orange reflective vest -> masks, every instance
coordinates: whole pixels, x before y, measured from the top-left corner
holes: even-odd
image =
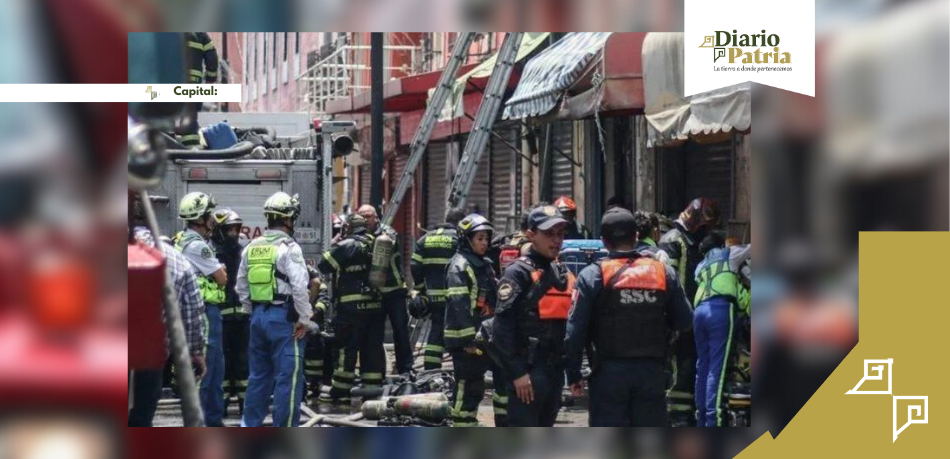
[[[567,319],[571,306],[576,279],[573,273],[568,272],[568,287],[563,291],[559,291],[553,287],[539,300],[539,315],[541,319],[559,319],[563,320]],[[536,283],[540,278],[543,272],[539,270],[532,273],[532,278]]]

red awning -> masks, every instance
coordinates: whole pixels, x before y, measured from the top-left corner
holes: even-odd
[[[383,87],[384,107],[384,112],[403,112],[421,109],[425,108],[428,97],[428,90],[436,85],[442,72],[435,71],[392,80],[385,83]],[[326,111],[330,114],[339,115],[344,114],[369,113],[371,106],[371,91],[364,91],[358,94],[349,97],[332,100],[327,103]],[[459,75],[466,73],[474,68],[478,64],[472,64],[461,67]]]
[[[567,91],[558,108],[552,112],[554,119],[582,119],[598,113],[602,116],[630,115],[643,112],[645,105],[641,48],[647,33],[614,33],[607,39],[600,56],[591,63],[578,80],[576,84]]]

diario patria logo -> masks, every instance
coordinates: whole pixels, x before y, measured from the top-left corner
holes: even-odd
[[[154,91],[152,90],[152,86],[148,86],[145,92],[151,96],[150,100],[154,100],[159,94],[158,91]]]
[[[767,34],[765,29],[758,34],[738,34],[736,29],[731,32],[725,31],[715,31],[714,35],[708,35],[704,37],[704,41],[700,48],[713,48],[713,62],[720,65],[713,68],[717,71],[749,70],[756,71],[791,71],[791,65],[779,66],[729,66],[725,64],[792,64],[792,58],[790,52],[782,52],[779,47],[781,39],[778,34]]]

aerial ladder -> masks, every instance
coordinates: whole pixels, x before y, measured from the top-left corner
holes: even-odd
[[[413,182],[415,172],[427,148],[433,129],[444,106],[452,91],[452,86],[459,70],[467,59],[469,49],[475,38],[476,34],[472,32],[465,32],[460,34],[454,45],[451,57],[440,77],[431,100],[426,109],[411,143],[410,148],[410,153],[405,170],[394,190],[383,214],[382,222],[390,225],[406,193]]]
[[[482,102],[474,119],[471,133],[466,144],[447,197],[447,208],[454,207],[460,207],[464,205],[476,175],[480,159],[485,150],[492,135],[492,128],[502,105],[503,99],[517,56],[523,33],[507,33],[501,48],[494,68],[484,91]]]

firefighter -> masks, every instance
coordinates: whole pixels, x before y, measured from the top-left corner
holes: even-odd
[[[227,272],[225,266],[218,261],[214,251],[208,243],[208,239],[214,227],[213,211],[216,205],[214,198],[202,192],[193,192],[186,195],[181,201],[179,207],[179,217],[186,222],[186,229],[174,236],[174,247],[189,261],[198,277],[198,284],[205,307],[206,333],[206,376],[201,379],[200,398],[207,426],[223,426],[224,406],[223,381],[225,368],[222,341],[222,332],[221,309],[226,303]]]
[[[499,236],[493,241],[489,250],[489,257],[493,262],[496,272],[501,273],[518,256],[527,254],[527,251],[530,244],[525,234],[528,228],[528,216],[531,208],[523,210],[519,222],[519,228],[516,232]],[[533,208],[538,205],[530,207]]]
[[[505,271],[498,288],[498,306],[494,318],[493,348],[500,350],[499,357],[508,380],[508,421],[510,426],[553,426],[560,406],[564,377],[562,352],[566,319],[568,311],[563,302],[545,303],[550,308],[542,308],[541,300],[552,287],[563,292],[569,288],[568,270],[556,261],[568,222],[554,206],[547,205],[535,208],[529,213],[527,236],[531,243],[528,255],[517,258]]]
[[[298,426],[300,414],[299,408],[304,394],[304,357],[307,331],[316,331],[316,326],[310,321],[311,309],[308,293],[309,277],[301,247],[293,238],[295,224],[300,212],[299,198],[278,191],[266,200],[263,208],[268,228],[263,235],[250,242],[243,252],[236,285],[236,289],[245,312],[251,312],[249,347],[250,375],[241,426],[258,427],[262,425],[273,396],[273,426]]]
[[[329,394],[333,407],[322,405],[320,410],[348,411],[351,403],[350,394],[356,379],[356,362],[360,361],[360,374],[363,386],[370,389],[381,387],[386,364],[382,343],[385,326],[385,317],[381,306],[379,292],[368,285],[374,239],[367,231],[366,219],[358,214],[350,214],[344,228],[344,237],[323,254],[318,266],[322,279],[333,279],[332,294],[334,316],[332,322],[335,344],[336,360]]]
[[[699,251],[699,244],[711,228],[718,225],[720,214],[715,202],[705,197],[693,199],[673,223],[673,228],[663,235],[658,244],[667,257],[666,261],[677,273],[677,277],[688,299],[694,299],[697,287],[693,274],[702,257]],[[694,392],[695,388],[696,354],[695,340],[691,330],[682,334],[674,350],[675,357],[672,361],[672,383],[669,395],[671,406],[671,414],[674,418],[674,424],[686,423],[691,425],[695,420]]]
[[[577,206],[574,200],[567,196],[561,196],[553,203],[559,210],[563,216],[569,223],[565,233],[565,240],[586,239],[590,239],[590,232],[586,227],[576,220]]]
[[[334,359],[333,343],[332,335],[324,333],[308,338],[308,344],[305,355],[305,371],[312,398],[316,398],[319,404],[330,404],[331,400],[321,392],[322,385],[330,386]],[[331,304],[328,282],[333,279],[325,279],[320,274],[319,270],[307,266],[312,280],[319,279],[316,292],[311,287],[311,296],[314,301],[314,313],[311,319],[323,330],[329,331],[328,322],[328,308]],[[332,239],[331,244],[336,244],[343,236],[343,221],[337,214],[331,214]]]
[[[430,317],[430,329],[424,351],[424,370],[441,369],[444,350],[444,332],[446,289],[446,269],[458,246],[457,226],[464,216],[463,210],[459,208],[451,208],[446,213],[445,222],[423,236],[416,243],[411,262],[412,276],[415,283],[411,303],[411,314],[418,318]]]
[[[581,371],[582,351],[590,340],[597,349],[590,378],[590,426],[642,426],[667,427],[666,382],[665,364],[671,336],[690,327],[691,315],[689,304],[672,268],[640,251],[637,242],[637,221],[631,212],[622,208],[614,208],[606,212],[602,220],[602,239],[609,252],[608,257],[584,268],[578,276],[575,298],[567,325],[565,344],[567,378],[574,396],[584,395]]]
[[[218,76],[219,59],[215,46],[208,33],[202,32],[187,32],[184,37],[188,48],[188,55],[189,73],[188,82],[194,84],[212,84],[217,82]],[[199,127],[197,121],[197,113],[203,104],[198,102],[190,104],[189,114],[190,118],[184,133],[178,138],[182,145],[188,148],[196,148],[200,146]]]
[[[321,333],[308,337],[304,360],[304,370],[308,391],[312,400],[317,401],[321,393],[321,387],[325,379],[325,363],[332,360],[328,359],[325,352],[327,343]],[[328,286],[321,280],[319,272],[315,268],[308,266],[308,273],[310,280],[310,298],[312,306],[311,321],[316,324],[321,330],[325,330],[327,307],[329,300]]]
[[[214,228],[211,238],[212,245],[219,261],[225,266],[228,280],[226,287],[226,301],[221,310],[222,324],[222,345],[225,362],[223,390],[225,399],[224,412],[226,413],[230,398],[237,397],[239,410],[242,415],[248,376],[247,361],[247,347],[249,336],[249,317],[243,310],[235,290],[235,284],[240,263],[242,248],[239,237],[243,221],[239,215],[231,209],[221,208],[213,212]]]
[[[476,344],[476,334],[484,321],[492,317],[496,301],[497,285],[491,262],[486,256],[493,232],[493,226],[486,218],[477,214],[470,214],[458,223],[458,251],[452,258],[444,274],[447,287],[447,300],[445,306],[445,344],[453,359],[453,365],[457,384],[452,403],[452,419],[454,427],[478,426],[476,415],[485,390],[485,372],[491,368],[496,387],[493,404],[496,426],[507,426],[507,400],[502,373]]]
[[[750,303],[750,291],[741,280],[740,271],[751,255],[751,245],[724,247],[723,238],[713,232],[700,242],[700,251],[705,257],[696,269],[696,280],[698,287],[695,299],[696,308],[693,323],[697,356],[696,391],[697,425],[701,427],[724,427],[722,410],[723,380],[732,349],[732,343],[739,314],[749,315]]]
[[[402,251],[396,231],[390,226],[380,222],[375,208],[370,205],[362,205],[357,212],[366,219],[368,230],[375,236],[385,233],[393,241],[392,254],[388,271],[386,284],[379,289],[382,294],[382,305],[391,325],[395,354],[395,364],[394,372],[398,374],[408,374],[412,372],[414,358],[410,342],[408,307],[408,290],[402,276]]]

